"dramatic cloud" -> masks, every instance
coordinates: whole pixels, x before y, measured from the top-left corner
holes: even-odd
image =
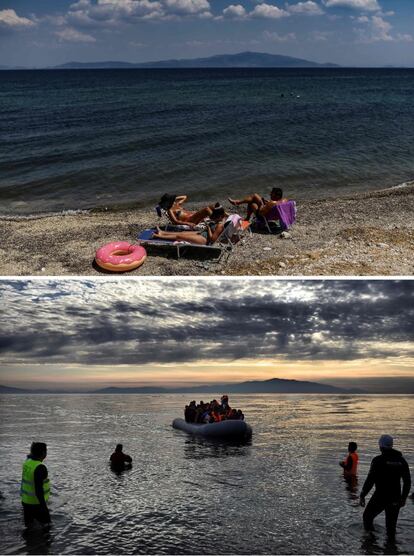
[[[5,9],[0,11],[0,29],[5,28],[11,30],[21,30],[34,27],[36,23],[30,19],[23,17],[18,16],[14,9]]]
[[[227,361],[248,359],[265,360],[279,359],[316,361],[385,358],[413,358],[414,296],[413,283],[408,281],[306,281],[278,282],[265,280],[245,282],[187,280],[177,283],[155,280],[136,282],[111,280],[103,282],[76,281],[48,282],[3,282],[0,286],[1,304],[3,313],[0,340],[0,364],[28,363],[126,365],[171,364],[220,360]]]

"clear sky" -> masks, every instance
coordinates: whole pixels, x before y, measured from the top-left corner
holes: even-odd
[[[134,0],[0,0],[0,64],[7,65],[40,66],[54,65],[71,61],[93,61],[116,60],[139,62],[180,57],[200,57],[223,53],[235,53],[248,50],[282,54],[305,58],[320,62],[333,62],[343,65],[362,66],[395,65],[414,66],[414,0],[267,0]]]
[[[277,281],[273,280],[182,280],[178,286],[175,281],[156,279],[135,281],[107,278],[103,281],[73,280],[5,280],[0,282],[1,331],[0,336],[0,384],[15,386],[89,387],[114,385],[191,384],[277,378],[323,380],[333,384],[362,385],[373,379],[385,392],[414,378],[414,281],[374,280]]]

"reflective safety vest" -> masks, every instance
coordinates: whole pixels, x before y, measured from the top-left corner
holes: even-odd
[[[35,492],[35,487],[34,474],[37,467],[43,463],[41,461],[28,458],[23,464],[21,487],[21,501],[26,504],[39,505],[40,502]],[[43,482],[43,492],[45,501],[48,500],[50,493],[50,482],[48,477]]]
[[[345,458],[343,463],[346,465],[349,456],[352,460],[352,466],[350,470],[345,470],[344,468],[344,473],[347,475],[357,475],[358,455],[356,452],[351,452],[353,453],[349,453],[347,458]]]

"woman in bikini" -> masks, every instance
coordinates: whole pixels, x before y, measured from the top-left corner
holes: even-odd
[[[188,200],[186,195],[179,196],[172,194],[164,194],[159,202],[159,206],[166,211],[171,222],[176,225],[185,225],[190,227],[194,227],[205,219],[211,217],[212,213],[214,209],[220,207],[220,203],[216,203],[215,205],[210,205],[197,211],[189,211],[183,208],[184,203]]]
[[[206,230],[199,232],[192,231],[176,232],[170,232],[161,230],[157,227],[157,232],[153,234],[153,237],[159,239],[166,239],[172,241],[184,241],[199,245],[213,245],[223,231],[229,216],[220,205],[219,207],[213,208],[210,217],[210,219],[214,222],[206,226]]]

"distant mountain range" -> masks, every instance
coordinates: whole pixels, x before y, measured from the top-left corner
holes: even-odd
[[[292,380],[273,378],[273,379],[262,381],[250,381],[239,383],[229,383],[201,385],[202,386],[168,388],[155,386],[149,387],[110,387],[86,392],[66,391],[37,390],[14,388],[0,385],[0,393],[5,394],[46,394],[82,393],[97,394],[144,394],[183,393],[194,394],[198,393],[209,394],[216,394],[224,392],[234,394],[253,394],[266,393],[287,394],[294,393],[301,394],[305,393],[310,394],[335,394],[366,393],[362,390],[341,388],[315,382]]]
[[[281,55],[255,52],[244,52],[236,54],[225,54],[212,56],[203,58],[181,59],[175,59],[156,61],[141,63],[132,63],[120,61],[84,62],[73,61],[60,65],[45,69],[86,69],[143,68],[152,69],[163,68],[176,69],[185,68],[313,68],[340,67],[337,65],[329,63],[321,64],[304,59]],[[4,66],[0,66],[0,69],[24,69]]]
[[[56,69],[89,68],[114,68],[118,67],[143,68],[272,68],[295,67],[305,68],[308,67],[340,67],[333,64],[321,64],[308,60],[286,56],[254,52],[243,52],[236,54],[226,54],[213,56],[204,58],[182,59],[174,59],[133,64],[124,62],[78,63],[80,62],[72,62],[56,67]]]

